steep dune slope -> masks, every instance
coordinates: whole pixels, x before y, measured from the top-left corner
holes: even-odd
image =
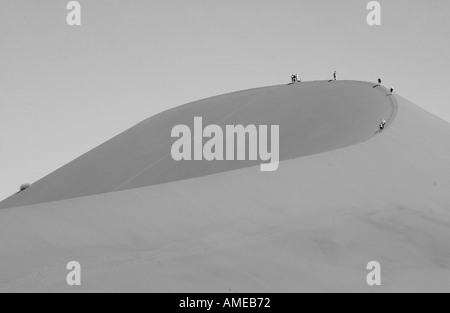
[[[384,118],[388,119],[393,116],[395,107],[391,97],[386,97],[387,91],[383,88],[372,88],[373,84],[361,82],[347,81],[327,82],[323,81],[261,88],[232,93],[198,101],[167,111],[146,120],[35,183],[27,190],[0,203],[0,208],[12,207],[72,198],[152,185],[212,174],[257,165],[257,161],[207,161],[175,162],[171,156],[171,145],[177,139],[171,138],[171,130],[175,125],[184,124],[193,128],[194,116],[202,116],[204,124],[233,125],[280,125],[280,159],[285,160],[335,149],[364,141],[373,136],[379,122]]]
[[[385,132],[366,141],[340,149],[283,161],[277,172],[260,172],[258,167],[249,167],[181,181],[67,200],[0,210],[0,291],[7,291],[223,291],[253,292],[302,291],[450,291],[450,154],[450,125],[396,95],[398,103],[398,115]],[[73,259],[82,263],[82,287],[71,288],[65,284],[65,264]],[[382,287],[370,288],[366,283],[368,261],[379,261],[382,267]]]

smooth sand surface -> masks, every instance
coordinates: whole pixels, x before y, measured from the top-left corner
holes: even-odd
[[[0,210],[0,291],[107,291],[232,292],[294,292],[311,291],[334,292],[415,292],[450,291],[450,125],[399,96],[389,99],[365,83],[341,82],[335,86],[311,82],[311,88],[339,91],[348,99],[359,96],[355,103],[375,102],[370,104],[382,108],[368,113],[343,100],[328,117],[320,117],[328,113],[315,106],[333,108],[331,104],[311,103],[317,96],[311,95],[306,99],[298,99],[307,109],[280,123],[292,131],[287,141],[314,139],[307,149],[301,142],[289,152],[276,172],[260,172],[258,165],[167,183],[78,198]],[[65,265],[74,259],[82,264],[82,287],[67,287]],[[382,267],[382,287],[369,287],[366,283],[366,264],[371,261],[379,261]],[[378,120],[389,113],[397,116],[383,133],[373,136]],[[342,118],[352,120],[352,127],[327,125],[338,118],[341,105],[346,112]],[[322,127],[329,126],[324,135],[303,133],[316,124],[311,118],[318,118]],[[151,123],[151,118],[132,131],[137,133]],[[309,126],[305,128],[296,121],[304,115],[311,117],[303,120]],[[293,91],[310,87],[291,86]],[[353,119],[364,119],[359,126]],[[282,93],[283,87],[271,87]],[[170,113],[162,113],[162,117],[169,118]],[[368,120],[376,125],[367,126]]]

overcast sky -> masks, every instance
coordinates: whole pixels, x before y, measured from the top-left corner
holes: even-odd
[[[329,79],[335,69],[339,79],[375,81],[380,75],[387,86],[394,86],[399,94],[450,122],[450,89],[448,85],[450,66],[450,1],[382,0],[382,26],[370,27],[366,22],[368,0],[220,0],[114,0],[81,1],[81,26],[68,26],[66,20],[68,0],[0,0],[0,200],[16,192],[22,183],[35,181],[144,119],[169,108],[214,95],[245,89],[289,82],[291,73],[298,73],[303,80]]]

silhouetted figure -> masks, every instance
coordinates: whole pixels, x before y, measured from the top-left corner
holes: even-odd
[[[382,86],[381,85],[381,81],[382,82],[381,78],[379,78],[378,77],[377,84],[372,87],[375,88]]]
[[[300,82],[301,80],[300,81],[297,74],[293,74],[292,76],[291,74],[291,80],[292,84],[297,83],[295,82]]]
[[[334,80],[337,80],[337,73],[338,72],[334,71],[333,76]]]
[[[381,130],[382,132],[385,128],[386,122],[387,121],[383,119],[383,120],[379,125],[380,132]]]
[[[392,86],[390,89],[390,95],[393,95],[394,91],[394,89]]]

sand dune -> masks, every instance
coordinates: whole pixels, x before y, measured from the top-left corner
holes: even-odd
[[[0,203],[0,208],[19,206],[72,198],[152,185],[212,174],[257,165],[256,161],[213,161],[177,162],[173,160],[170,153],[172,144],[175,140],[170,137],[172,128],[179,123],[192,126],[195,116],[202,116],[205,124],[216,124],[222,126],[230,124],[280,125],[280,159],[285,160],[339,148],[366,140],[374,134],[380,121],[391,116],[394,104],[391,98],[385,96],[387,91],[383,88],[373,88],[371,83],[338,81],[330,83],[326,82],[309,82],[298,84],[260,88],[223,95],[191,103],[162,113],[146,120],[35,183],[27,190]]]
[[[399,96],[386,97],[386,90],[371,88],[371,84],[358,82],[316,83],[293,86],[281,86],[252,90],[200,101],[160,114],[140,124],[37,183],[29,190],[3,203],[2,207],[59,199],[63,200],[0,210],[0,291],[103,291],[256,292],[345,291],[377,292],[450,291],[450,130],[450,125]],[[202,164],[178,165],[177,173],[168,159],[153,167],[149,165],[165,156],[168,136],[159,133],[153,138],[152,127],[168,130],[172,123],[189,122],[196,113],[217,124],[217,118],[227,116],[223,123],[280,121],[282,162],[277,172],[260,172],[258,167],[251,164],[227,165],[219,169]],[[82,287],[67,287],[65,265],[74,259],[82,263]],[[366,264],[374,259],[382,265],[382,286],[374,288],[366,285]],[[389,128],[374,137],[377,123],[382,117],[392,117]],[[78,187],[76,179],[86,179],[85,186]],[[122,160],[127,151],[139,154]],[[126,140],[137,138],[132,144]]]

